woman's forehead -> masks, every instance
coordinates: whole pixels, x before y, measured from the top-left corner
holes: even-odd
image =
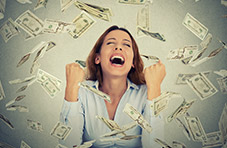
[[[131,43],[131,39],[128,33],[124,31],[120,30],[114,30],[110,32],[106,35],[106,36],[104,40],[113,39],[120,39],[121,40],[126,39],[130,41]]]

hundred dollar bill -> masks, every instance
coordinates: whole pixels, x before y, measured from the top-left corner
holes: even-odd
[[[227,76],[227,70],[223,69],[218,71],[213,71],[214,73],[221,76],[222,77],[223,77]]]
[[[155,64],[159,62],[159,58],[155,56],[148,55],[144,55],[142,54],[139,56],[141,56],[145,66],[149,66],[153,64]]]
[[[86,13],[87,12],[82,11],[81,14],[74,19],[73,22],[76,26],[74,30],[69,32],[70,35],[74,37],[72,38],[76,38],[75,39],[82,35],[85,31],[86,31],[96,22],[91,16]]]
[[[0,113],[0,118],[6,125],[12,129],[14,129],[14,127],[10,121],[8,120],[10,119],[8,119],[3,115]]]
[[[9,81],[9,84],[19,84],[23,83],[30,82],[36,78],[36,76],[34,75],[27,77],[23,80],[19,79],[17,79]]]
[[[33,80],[29,83],[28,84],[23,86],[19,88],[16,92],[17,93],[21,92],[25,90],[31,85],[35,82],[36,82],[36,79]]]
[[[167,55],[167,60],[183,60],[187,58],[192,57],[198,50],[198,46],[196,45],[186,45],[188,46],[184,46],[184,47],[172,50],[170,50],[168,56]]]
[[[171,148],[171,146],[170,146],[165,142],[157,138],[155,138],[154,141],[162,146],[162,148]]]
[[[18,35],[19,31],[13,20],[10,18],[8,20],[4,22],[2,26],[0,28],[0,33],[6,44],[13,36],[14,36]]]
[[[66,146],[59,144],[54,148],[68,148]]]
[[[31,4],[32,2],[29,0],[18,0],[16,1],[22,4],[26,4],[27,3]]]
[[[4,17],[5,10],[6,0],[0,0],[0,19],[3,19]]]
[[[33,74],[40,68],[41,64],[36,61],[35,63],[34,61],[30,69],[30,74]]]
[[[224,145],[225,144],[226,146],[227,142],[227,105],[225,102],[225,105],[223,109],[222,113],[220,117],[219,124],[218,122],[220,133],[221,131],[221,136],[222,144]]]
[[[140,4],[138,5],[142,4],[146,4],[144,3],[148,0],[120,0],[117,2],[127,4]]]
[[[75,148],[73,147],[80,148],[90,148],[96,140],[92,140],[85,142],[83,144],[76,146],[78,145],[72,147]]]
[[[106,21],[110,21],[111,19],[110,20],[110,15],[112,14],[110,9],[108,8],[102,8],[102,7],[89,4],[81,2],[77,0],[75,0],[74,5],[78,8],[85,11],[85,12],[89,13],[89,14],[101,19]],[[106,11],[103,11],[104,10]]]
[[[21,144],[20,148],[31,148],[29,145],[22,140],[21,143]]]
[[[187,101],[184,99],[183,101],[173,113],[167,117],[167,121],[170,122],[177,117],[182,114],[185,114],[187,111],[192,105],[195,101],[196,100]]]
[[[189,73],[187,74],[179,73],[176,81],[176,85],[186,85],[187,84],[186,80],[189,79],[198,74],[199,73]],[[210,72],[211,71],[203,71],[205,72],[200,72],[203,73],[207,78],[209,76]]]
[[[75,60],[76,64],[77,63],[84,68],[86,67],[86,61],[79,60]]]
[[[120,130],[121,128],[120,127],[115,121],[107,119],[101,116],[98,116],[97,114],[96,118],[99,119],[105,123],[108,127],[109,128],[112,130]]]
[[[18,105],[10,105],[12,106],[8,106],[6,109],[6,110],[11,111],[16,111],[16,110],[20,112],[29,112],[29,110],[26,106]]]
[[[71,132],[72,128],[61,123],[62,122],[57,122],[57,123],[52,130],[50,134],[55,137],[61,140],[65,140],[69,134]]]
[[[40,9],[38,8],[45,7],[46,9],[46,5],[48,1],[48,0],[38,0],[36,5],[34,9],[35,10]]]
[[[138,11],[137,16],[137,26],[139,26],[145,30],[149,31],[149,25],[150,27],[149,22],[150,22],[149,19],[150,21],[149,16],[149,4],[145,4],[145,5],[142,9]],[[143,35],[145,34],[143,33],[142,33],[140,29],[137,28],[137,36],[139,37]]]
[[[155,56],[149,56],[141,54],[141,56],[147,59],[148,60],[152,60],[159,61],[159,58]]]
[[[121,137],[117,137],[105,138],[99,140],[102,142],[110,142],[124,140],[131,140],[142,136],[140,135],[127,135],[125,136]]]
[[[186,148],[186,146],[182,143],[175,141],[173,141],[172,146],[172,148]]]
[[[6,97],[4,92],[3,87],[0,79],[0,100],[1,100]]]
[[[5,106],[6,107],[8,107],[10,105],[23,99],[27,96],[25,95],[21,95],[19,96],[18,96],[14,99],[8,102]]]
[[[203,142],[204,141],[207,139],[205,132],[201,123],[198,117],[185,116],[184,118],[187,126],[189,130],[191,137],[193,141],[199,141]]]
[[[212,96],[219,91],[214,87],[214,86],[207,78],[203,73],[198,73],[198,74],[189,79],[186,80],[187,83],[192,89],[199,97],[202,100],[207,99],[207,98]]]
[[[199,38],[202,40],[204,39],[208,32],[208,28],[206,27],[202,24],[190,14],[188,13],[187,13],[182,23],[182,24],[194,34]]]
[[[20,27],[27,33],[31,36],[35,37],[41,33],[43,26],[43,21],[40,19],[29,10],[26,11],[18,17],[15,21],[18,25]]]
[[[159,33],[153,33],[148,31],[144,29],[139,26],[137,26],[138,29],[145,34],[145,35],[150,36],[154,38],[162,41],[166,41],[164,37],[164,35],[160,35]]]
[[[67,9],[73,4],[75,0],[60,0],[61,10],[61,12],[63,12]]]
[[[214,147],[221,146],[222,145],[221,136],[221,132],[219,131],[215,131],[217,132],[214,132],[206,134],[207,139],[202,142],[202,146],[204,146],[201,148],[205,148]]]
[[[175,120],[178,125],[178,126],[183,128],[183,132],[184,134],[187,138],[188,140],[192,139],[190,137],[190,133],[188,129],[185,125],[179,118],[175,118]]]
[[[200,44],[201,49],[206,48],[208,47],[212,40],[212,35],[213,34],[209,33],[208,34],[206,37]]]
[[[110,96],[103,92],[96,89],[95,88],[88,85],[82,82],[78,84],[80,85],[79,86],[89,90],[103,98],[105,100],[109,102],[111,102]]]
[[[0,148],[16,148],[8,144],[1,142],[0,143]]]
[[[225,0],[221,0],[221,4],[225,6],[226,8],[227,6],[227,1]]]
[[[133,106],[128,103],[127,103],[124,108],[123,111],[124,112],[135,121],[136,121],[137,124],[148,132],[151,133],[152,131],[152,129],[149,123],[144,119],[143,115],[136,110]]]
[[[41,132],[43,131],[42,124],[39,122],[28,119],[27,120],[27,128],[30,129]]]

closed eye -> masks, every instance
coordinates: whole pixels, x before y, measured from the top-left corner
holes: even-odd
[[[129,47],[131,47],[131,45],[126,43],[122,44]]]
[[[112,44],[116,44],[113,42],[107,42],[106,44],[108,45]]]

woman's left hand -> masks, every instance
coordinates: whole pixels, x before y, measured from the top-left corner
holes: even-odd
[[[165,67],[165,66],[159,59],[159,62],[146,68],[145,67],[144,74],[144,75],[147,87],[148,95],[148,99],[151,100],[154,98],[158,97],[161,93],[161,91],[160,87],[163,80],[166,74]]]

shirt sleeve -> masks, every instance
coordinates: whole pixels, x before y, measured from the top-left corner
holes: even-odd
[[[153,116],[151,107],[150,107],[153,102],[153,101],[147,99],[145,102],[145,105],[143,115],[145,119],[146,120],[148,121],[152,128],[152,132],[150,133],[149,134],[146,130],[142,129],[142,142],[143,148],[153,148],[160,147],[160,145],[153,140],[156,138],[160,138],[158,139],[164,140],[164,123],[165,123],[164,119],[161,114],[158,116],[157,117]]]
[[[59,140],[59,143],[68,147],[72,147],[75,145],[79,146],[82,142],[83,133],[84,125],[84,110],[81,102],[79,98],[77,102],[69,102],[64,99],[63,106],[62,104],[62,109],[60,115],[60,121],[66,125],[71,127],[72,129],[70,133],[67,138],[63,141],[64,140]]]

